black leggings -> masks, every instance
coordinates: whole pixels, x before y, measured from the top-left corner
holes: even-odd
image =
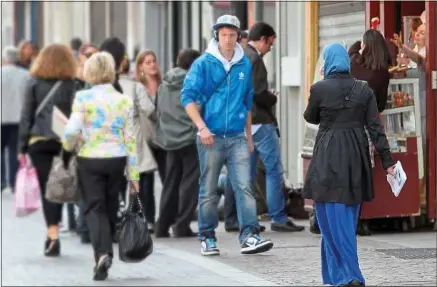
[[[61,148],[61,144],[54,140],[48,140],[46,141],[41,141],[37,142],[29,147],[28,152],[31,159],[33,165],[37,171],[41,192],[41,197],[45,221],[47,226],[56,225],[60,223],[62,216],[62,209],[63,205],[61,204],[51,202],[45,199],[46,187],[50,171],[52,166],[53,160],[55,156],[59,155]]]
[[[139,195],[140,199],[144,206],[146,219],[148,223],[155,223],[156,207],[154,191],[154,182],[155,184],[154,172],[150,172],[146,173],[140,173],[140,182],[139,184],[140,188]],[[165,179],[166,167],[166,151],[157,148],[151,147],[151,150],[158,166],[158,170],[161,181],[163,183]]]

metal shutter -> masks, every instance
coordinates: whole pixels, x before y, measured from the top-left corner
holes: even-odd
[[[365,31],[365,2],[361,2],[349,1],[345,2],[341,1],[331,1],[327,2],[321,1],[319,4],[319,55],[321,54],[325,46],[330,43],[335,41],[336,42],[344,43],[348,46],[361,39]]]

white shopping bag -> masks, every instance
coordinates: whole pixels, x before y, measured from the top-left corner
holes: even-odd
[[[64,136],[64,130],[66,125],[68,121],[68,118],[55,106],[53,107],[52,120],[52,129],[55,134],[62,139]]]
[[[395,166],[394,171],[395,175],[389,174],[387,174],[387,181],[390,185],[393,193],[396,197],[398,197],[407,179],[407,176],[400,162],[398,161]]]

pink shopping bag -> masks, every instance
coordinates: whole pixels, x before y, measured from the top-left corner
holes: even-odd
[[[39,209],[41,205],[40,194],[40,187],[37,175],[37,171],[33,166],[29,158],[27,156],[20,159],[20,167],[18,171],[16,176],[15,193],[15,216],[20,217],[25,216],[35,212]]]

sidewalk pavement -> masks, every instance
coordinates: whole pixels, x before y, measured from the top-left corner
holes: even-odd
[[[218,244],[222,254],[218,257],[208,258],[200,256],[200,246],[195,238],[175,239],[155,239],[155,252],[141,264],[124,264],[118,260],[117,245],[114,246],[115,260],[108,281],[96,283],[91,280],[93,263],[91,247],[80,244],[77,236],[69,233],[61,235],[62,258],[46,258],[42,255],[45,230],[41,212],[25,218],[15,218],[12,211],[13,199],[11,193],[4,193],[2,199],[2,285],[56,285],[83,286],[87,285],[130,286],[198,286],[202,285],[215,286],[321,286],[320,269],[320,236],[311,234],[307,231],[292,234],[271,232],[267,223],[267,231],[262,235],[272,239],[276,245],[270,252],[258,255],[244,256],[240,254],[236,233],[225,233],[222,222],[217,230]],[[436,234],[432,232],[417,232],[415,233],[377,234],[368,237],[358,237],[360,264],[368,286],[436,286]],[[193,222],[192,229],[197,231],[197,224]],[[299,221],[299,224],[308,225],[308,221]]]
[[[1,265],[2,275],[1,286],[89,286],[93,285],[104,286],[233,286],[276,286],[273,283],[210,258],[205,258],[197,252],[193,253],[167,246],[156,239],[154,253],[143,262],[134,264],[127,264],[118,260],[118,246],[114,245],[115,260],[107,281],[97,282],[92,281],[92,270],[94,263],[92,250],[90,245],[82,245],[76,235],[72,233],[61,233],[61,250],[62,256],[58,258],[47,258],[43,256],[43,246],[45,238],[45,228],[42,213],[38,212],[27,217],[17,219],[13,214],[13,195],[8,192],[3,192],[1,209],[2,219],[1,229],[2,233]]]
[[[299,233],[281,233],[270,231],[268,222],[261,223],[266,225],[267,229],[262,235],[273,240],[275,245],[270,252],[254,256],[242,256],[239,252],[239,246],[237,242],[237,233],[225,233],[223,223],[219,226],[217,235],[218,239],[218,246],[221,252],[221,256],[214,258],[218,261],[263,278],[282,286],[321,286],[320,241],[320,236],[309,233],[309,223],[306,219],[296,223],[307,226],[306,231]],[[416,233],[377,234],[368,237],[358,237],[359,253],[360,264],[367,286],[436,286],[437,280],[436,275],[437,271],[436,264],[436,232],[418,232]],[[191,239],[167,239],[161,241],[169,246],[194,253],[200,253],[199,243]],[[192,224],[193,230],[197,230],[197,224]]]

